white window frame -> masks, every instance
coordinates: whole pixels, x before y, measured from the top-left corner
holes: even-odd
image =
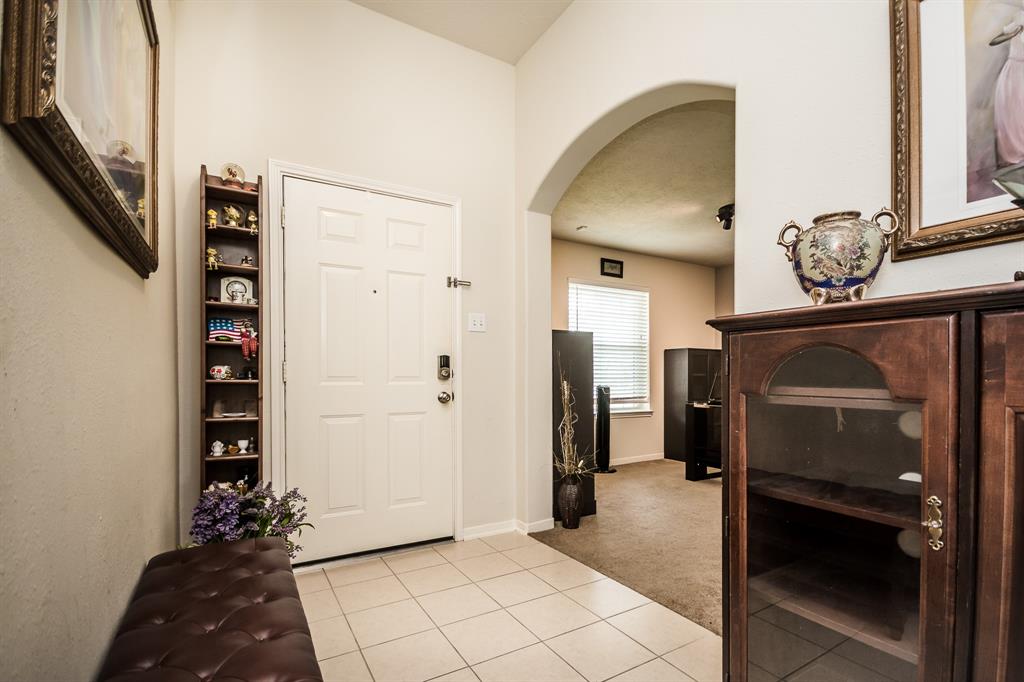
[[[628,417],[644,417],[653,415],[651,389],[651,340],[650,327],[651,293],[649,288],[625,283],[612,283],[576,278],[569,278],[566,293],[567,309],[566,324],[570,331],[581,331],[571,328],[569,321],[571,317],[568,307],[571,296],[571,289],[573,284],[617,290],[627,290],[647,293],[647,327],[646,332],[647,354],[647,372],[646,401],[639,403],[616,404],[612,395],[611,418]],[[594,384],[596,388],[597,382],[595,377]]]

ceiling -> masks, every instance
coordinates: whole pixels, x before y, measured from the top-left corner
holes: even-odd
[[[569,186],[552,213],[552,237],[711,266],[731,265],[733,258],[733,236],[736,228],[725,232],[714,218],[720,206],[734,202],[735,102],[714,100],[690,103],[662,111],[627,129],[593,157]],[[587,229],[577,230],[579,225],[588,225]]]
[[[514,65],[519,59],[554,22],[570,4],[570,0],[353,0],[358,4],[433,34]]]

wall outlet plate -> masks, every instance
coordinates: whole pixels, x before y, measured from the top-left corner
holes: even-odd
[[[467,331],[471,332],[482,333],[487,331],[487,326],[486,315],[483,313],[468,313],[468,322]]]

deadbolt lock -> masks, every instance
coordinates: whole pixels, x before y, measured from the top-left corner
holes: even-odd
[[[438,355],[438,369],[437,373],[438,379],[443,381],[450,380],[452,376],[452,373],[450,365],[450,355]]]

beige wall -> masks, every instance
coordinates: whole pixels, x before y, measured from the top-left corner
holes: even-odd
[[[178,33],[177,144],[180,288],[181,301],[198,299],[198,172],[203,162],[215,173],[226,161],[238,161],[252,177],[267,172],[268,157],[462,199],[462,277],[472,281],[472,288],[460,290],[464,313],[483,312],[488,318],[488,333],[462,333],[464,522],[470,528],[512,521],[514,515],[512,402],[513,370],[513,308],[514,68],[349,2],[269,1],[255,2],[180,2],[175,9]],[[198,315],[187,305],[181,310],[182,516],[186,516],[197,490]]]
[[[647,288],[650,293],[649,305],[651,396],[652,416],[619,416],[613,418],[611,429],[612,462],[647,457],[655,458],[663,455],[663,440],[664,350],[668,348],[691,347],[716,347],[716,333],[704,323],[715,314],[715,272],[713,268],[560,240],[551,240],[551,325],[553,329],[568,329],[568,279],[584,280],[612,286],[618,283]],[[624,276],[622,280],[601,277],[599,271],[600,257],[624,260]]]
[[[0,133],[0,296],[0,458],[0,546],[3,552],[0,585],[0,677],[12,680],[83,680],[92,678],[143,566],[150,556],[175,547],[177,435],[176,425],[175,250],[173,164],[173,24],[167,2],[155,2],[162,52],[159,178],[160,234],[159,271],[143,281],[71,207],[5,130]]]
[[[735,267],[731,265],[715,268],[715,317],[724,316],[733,314],[735,309],[734,300],[734,291]]]

